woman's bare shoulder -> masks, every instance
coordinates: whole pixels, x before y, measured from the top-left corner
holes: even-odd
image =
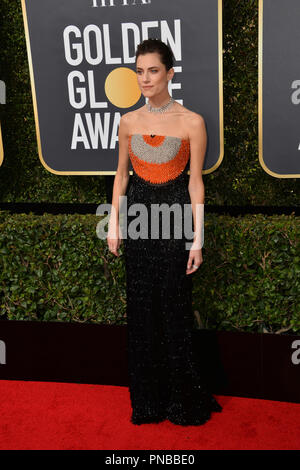
[[[186,132],[186,133],[189,137],[191,140],[191,135],[192,135],[200,129],[204,122],[204,119],[202,115],[191,110],[187,108],[182,105],[179,105],[177,109],[180,115],[180,119],[181,125],[185,128]]]
[[[202,115],[185,107],[184,106],[179,104],[181,110],[184,115],[184,118],[189,120],[190,121],[194,121],[196,122],[202,119],[204,119]]]
[[[142,111],[145,107],[144,106],[142,107],[132,111],[126,112],[128,113],[123,114],[121,118],[126,125],[130,126],[135,124],[138,120]]]

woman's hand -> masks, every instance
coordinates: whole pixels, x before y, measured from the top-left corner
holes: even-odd
[[[107,240],[109,251],[113,253],[116,256],[121,256],[118,252],[122,239],[120,237],[118,232],[119,226],[119,225],[116,221],[109,226]]]
[[[191,249],[190,252],[188,261],[187,266],[186,274],[190,274],[194,272],[199,268],[203,261],[202,253],[202,249]]]

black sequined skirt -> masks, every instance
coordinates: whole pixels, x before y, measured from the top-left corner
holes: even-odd
[[[192,342],[193,315],[192,306],[192,274],[187,275],[186,270],[189,254],[186,243],[191,241],[184,237],[176,238],[171,227],[169,239],[124,238],[124,249],[126,273],[128,355],[129,388],[132,409],[131,422],[137,424],[163,421],[167,419],[173,423],[183,425],[197,425],[205,423],[210,417],[212,411],[222,411],[221,407],[210,393],[193,359]],[[127,209],[133,204],[143,203],[149,211],[148,226],[149,234],[151,227],[151,204],[186,204],[190,205],[188,186],[189,177],[186,171],[174,180],[163,185],[153,185],[144,181],[133,171],[127,193]],[[127,216],[127,229],[136,216]]]

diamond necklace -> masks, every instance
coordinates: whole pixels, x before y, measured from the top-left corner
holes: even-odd
[[[146,103],[147,108],[149,112],[161,112],[159,113],[165,112],[165,110],[169,108],[175,101],[171,96],[170,99],[167,103],[160,107],[154,107],[152,106],[148,103]]]

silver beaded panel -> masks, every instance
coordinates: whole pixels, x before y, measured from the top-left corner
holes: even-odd
[[[132,134],[131,139],[131,147],[134,154],[140,159],[146,162],[151,163],[165,163],[173,159],[177,155],[182,143],[182,139],[180,137],[170,136],[166,136],[163,142],[158,146],[154,146],[144,141],[142,134]]]

